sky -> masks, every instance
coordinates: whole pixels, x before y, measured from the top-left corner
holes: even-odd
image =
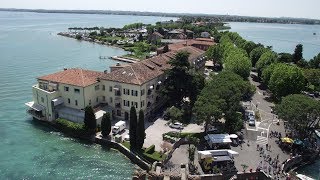
[[[194,13],[232,15],[257,16],[268,17],[292,17],[309,18],[320,19],[320,13],[319,9],[320,5],[320,0],[156,0],[82,0],[0,0],[0,8],[14,8],[37,9],[57,9],[80,10],[117,10],[140,11],[159,12],[182,13]]]

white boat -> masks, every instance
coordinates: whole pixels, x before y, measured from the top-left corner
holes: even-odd
[[[301,180],[315,180],[315,179],[302,174],[298,174],[295,176]]]

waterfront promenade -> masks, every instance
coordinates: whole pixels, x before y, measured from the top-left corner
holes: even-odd
[[[250,76],[250,82],[256,87],[256,91],[251,101],[251,109],[259,112],[261,118],[260,122],[256,122],[256,126],[257,134],[255,138],[253,134],[246,133],[248,131],[244,131],[245,138],[244,142],[241,146],[233,147],[231,148],[239,153],[241,155],[235,158],[235,165],[238,171],[243,171],[242,165],[246,165],[249,167],[245,170],[250,172],[250,169],[254,171],[260,166],[261,170],[272,176],[272,178],[276,178],[276,175],[283,162],[289,158],[289,154],[281,150],[277,143],[274,141],[278,138],[273,138],[269,136],[271,131],[275,131],[281,133],[283,137],[285,134],[285,129],[283,121],[280,121],[275,114],[272,113],[272,108],[274,104],[265,100],[268,99],[267,92],[259,88],[261,83],[254,81]],[[272,160],[277,159],[277,168],[272,167],[272,166],[269,162],[265,160],[264,156],[270,156]],[[263,147],[265,153],[261,153],[257,150],[257,146]],[[270,150],[266,151],[266,143],[270,148]],[[249,127],[247,123],[245,127]],[[277,176],[280,178],[282,176]],[[279,121],[279,124],[276,123]],[[252,74],[255,75],[255,73]]]

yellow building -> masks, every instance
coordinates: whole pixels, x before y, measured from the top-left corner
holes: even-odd
[[[106,98],[102,96],[104,87],[100,85],[99,78],[104,73],[94,71],[79,69],[63,69],[65,70],[37,78],[38,83],[32,87],[33,97],[33,101],[26,103],[29,108],[27,112],[37,119],[42,120],[52,121],[59,117],[65,118],[77,122],[82,122],[84,115],[83,109],[89,105],[95,106],[99,104],[104,102]]]
[[[83,109],[89,105],[95,108],[95,111],[103,110],[112,112],[112,118],[129,120],[130,107],[134,106],[138,113],[141,109],[144,111],[146,118],[152,117],[158,108],[159,108],[165,103],[159,92],[160,87],[162,86],[165,79],[164,70],[170,69],[169,60],[173,58],[178,51],[186,51],[190,53],[189,60],[190,64],[196,69],[203,69],[205,60],[204,51],[191,46],[186,46],[176,51],[171,51],[142,61],[137,63],[129,64],[122,66],[113,66],[110,73],[98,72],[80,69],[67,69],[63,71],[44,76],[38,78],[38,84],[33,87],[33,101],[25,104],[31,108],[27,111],[36,119],[52,121],[59,117],[67,119],[76,122],[83,122],[84,114]],[[96,117],[99,125],[102,113],[96,113]]]

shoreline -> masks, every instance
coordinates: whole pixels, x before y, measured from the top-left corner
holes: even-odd
[[[116,151],[121,154],[125,156],[130,161],[132,165],[136,165],[140,168],[147,171],[148,172],[151,168],[152,164],[149,164],[151,163],[145,161],[138,156],[134,153],[133,153],[128,149],[120,143],[119,143],[109,140],[106,138],[101,137],[95,133],[95,135],[91,135],[90,137],[86,136],[81,136],[71,133],[69,133],[65,131],[57,124],[53,122],[34,120],[32,121],[34,121],[41,124],[45,126],[48,126],[61,133],[65,136],[68,137],[73,138],[80,141],[85,141],[83,142],[94,144],[98,144],[102,147],[106,147]]]

